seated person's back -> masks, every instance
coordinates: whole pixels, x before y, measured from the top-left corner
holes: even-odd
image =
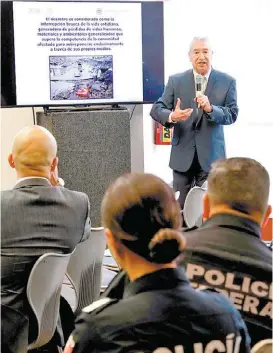
[[[267,219],[271,212],[271,207],[268,206],[269,188],[269,176],[266,170],[256,161],[246,158],[232,158],[224,160],[220,160],[214,163],[208,177],[208,189],[204,199],[204,222],[199,229],[186,231],[184,234],[187,239],[184,262],[186,270],[193,287],[198,288],[211,287],[219,290],[228,296],[242,315],[248,327],[252,345],[261,340],[272,336],[272,295],[271,291],[272,271],[272,251],[261,241],[261,226]]]
[[[130,280],[126,287],[121,300],[113,298],[103,298],[84,309],[76,322],[76,327],[67,344],[65,353],[118,352],[201,352],[226,351],[232,346],[231,352],[249,352],[249,337],[244,323],[239,313],[225,297],[218,293],[208,290],[199,292],[192,288],[183,269],[177,267],[177,261],[185,247],[185,240],[179,230],[181,226],[180,208],[170,187],[155,176],[135,173],[125,175],[117,179],[107,191],[102,202],[102,217],[109,248],[117,261],[127,274]]]
[[[90,234],[89,203],[87,195],[57,186],[58,178],[57,170],[58,158],[56,157],[57,147],[54,137],[45,128],[35,126],[25,128],[19,132],[14,141],[12,153],[9,157],[10,166],[16,169],[18,180],[14,188],[1,193],[1,213],[2,218],[1,225],[1,298],[2,304],[12,307],[26,314],[30,313],[26,294],[26,287],[30,271],[38,257],[48,252],[63,253],[71,253],[78,243],[88,238]]]

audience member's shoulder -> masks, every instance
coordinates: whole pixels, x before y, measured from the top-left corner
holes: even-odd
[[[97,331],[103,331],[106,325],[111,323],[111,325],[113,328],[122,326],[125,321],[127,326],[134,326],[136,322],[142,322],[146,320],[148,310],[151,310],[151,306],[157,306],[158,303],[151,303],[151,299],[154,298],[153,294],[148,292],[144,292],[146,293],[141,293],[133,297],[126,298],[121,300],[108,298],[109,297],[103,298],[93,303],[88,307],[84,308],[82,313],[77,321],[78,322],[86,322],[91,323],[96,326]]]
[[[84,308],[81,313],[77,318],[75,324],[75,331],[81,331],[85,328],[87,322],[89,327],[94,327],[95,331],[99,332],[103,331],[106,325],[110,323],[113,328],[121,324],[124,320],[125,315],[126,311],[126,305],[124,305],[123,300],[121,305],[119,299],[113,299],[108,297],[104,297],[94,302],[90,305]]]
[[[230,81],[235,81],[235,78],[228,74],[224,72],[216,70],[213,71],[217,74],[218,78],[224,80],[228,81],[232,82]]]
[[[213,288],[204,288],[206,289],[197,290],[197,291],[203,299],[207,304],[207,305],[211,304],[211,307],[218,311],[224,310],[224,311],[238,314],[236,309],[233,305],[229,298]]]
[[[100,321],[98,315],[110,306],[110,307],[117,302],[117,300],[106,297],[94,302],[90,305],[84,308],[81,313],[77,318],[75,322],[75,328],[73,332],[68,341],[67,346],[71,345],[73,347],[77,344],[79,350],[86,348],[91,340],[94,341],[100,340],[100,330],[98,330],[99,325]]]
[[[192,244],[198,241],[198,238],[199,240],[201,236],[202,238],[202,228],[197,228],[199,227],[195,226],[194,227],[183,229],[182,232],[185,237],[187,241],[187,245],[190,244]]]
[[[72,197],[83,200],[89,200],[88,195],[82,192],[76,190],[72,190],[64,187],[59,187],[59,190],[64,193],[71,196]]]
[[[192,72],[192,70],[189,70],[179,73],[174,74],[170,76],[171,79],[175,81],[178,80],[182,79]]]
[[[118,301],[119,300],[107,297],[104,297],[94,302],[88,306],[82,309],[82,317],[83,317],[87,318],[98,314],[108,308],[117,303]]]
[[[199,291],[202,293],[207,297],[210,296],[213,300],[213,308],[219,311],[223,311],[233,317],[233,321],[235,325],[239,328],[246,330],[245,322],[243,320],[241,315],[237,309],[233,304],[229,297],[221,293],[215,289],[213,288],[207,288]]]
[[[13,198],[13,189],[9,189],[11,190],[2,190],[1,193],[1,202],[3,202],[12,198]]]

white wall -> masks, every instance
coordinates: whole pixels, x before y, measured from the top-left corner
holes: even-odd
[[[206,36],[210,37],[214,51],[213,64],[215,68],[228,73],[235,77],[237,82],[239,113],[237,122],[233,125],[225,127],[227,157],[238,156],[252,157],[262,163],[268,170],[273,181],[273,164],[272,160],[273,140],[273,115],[271,105],[271,100],[273,76],[272,68],[273,0],[252,0],[246,1],[230,0],[224,3],[218,0],[196,1],[184,0],[169,0],[164,3],[165,29],[165,80],[172,74],[183,71],[191,67],[187,54],[191,39],[195,36]],[[154,146],[151,137],[152,124],[149,118],[149,107],[145,105],[144,114],[144,119],[147,123],[144,133],[145,139],[145,171],[153,172],[169,182],[171,175],[168,167],[170,146]],[[271,188],[270,202],[273,203],[273,188]]]
[[[16,174],[14,170],[10,167],[7,160],[8,156],[11,151],[12,143],[15,135],[24,127],[33,124],[33,116],[31,108],[17,108],[15,109],[7,108],[5,109],[1,109],[1,190],[11,189],[15,183],[16,179]]]
[[[143,105],[143,114],[144,128],[143,132],[144,140],[144,170],[145,172],[154,174],[160,177],[168,183],[172,183],[172,170],[168,167],[171,146],[167,145],[154,145],[154,123],[149,115],[152,105]]]

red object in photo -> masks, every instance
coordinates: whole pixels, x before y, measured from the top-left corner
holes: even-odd
[[[163,126],[159,123],[158,122],[154,122],[154,143],[157,145],[171,145],[172,138],[173,134],[173,128],[170,129]]]
[[[76,95],[82,98],[89,98],[89,88],[81,88],[76,91]]]

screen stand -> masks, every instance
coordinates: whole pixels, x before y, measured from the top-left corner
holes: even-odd
[[[49,106],[43,106],[44,113],[47,114],[48,114],[49,110]]]
[[[111,107],[111,109],[118,110],[122,110],[125,108],[120,106],[121,105],[116,104],[112,104]]]

